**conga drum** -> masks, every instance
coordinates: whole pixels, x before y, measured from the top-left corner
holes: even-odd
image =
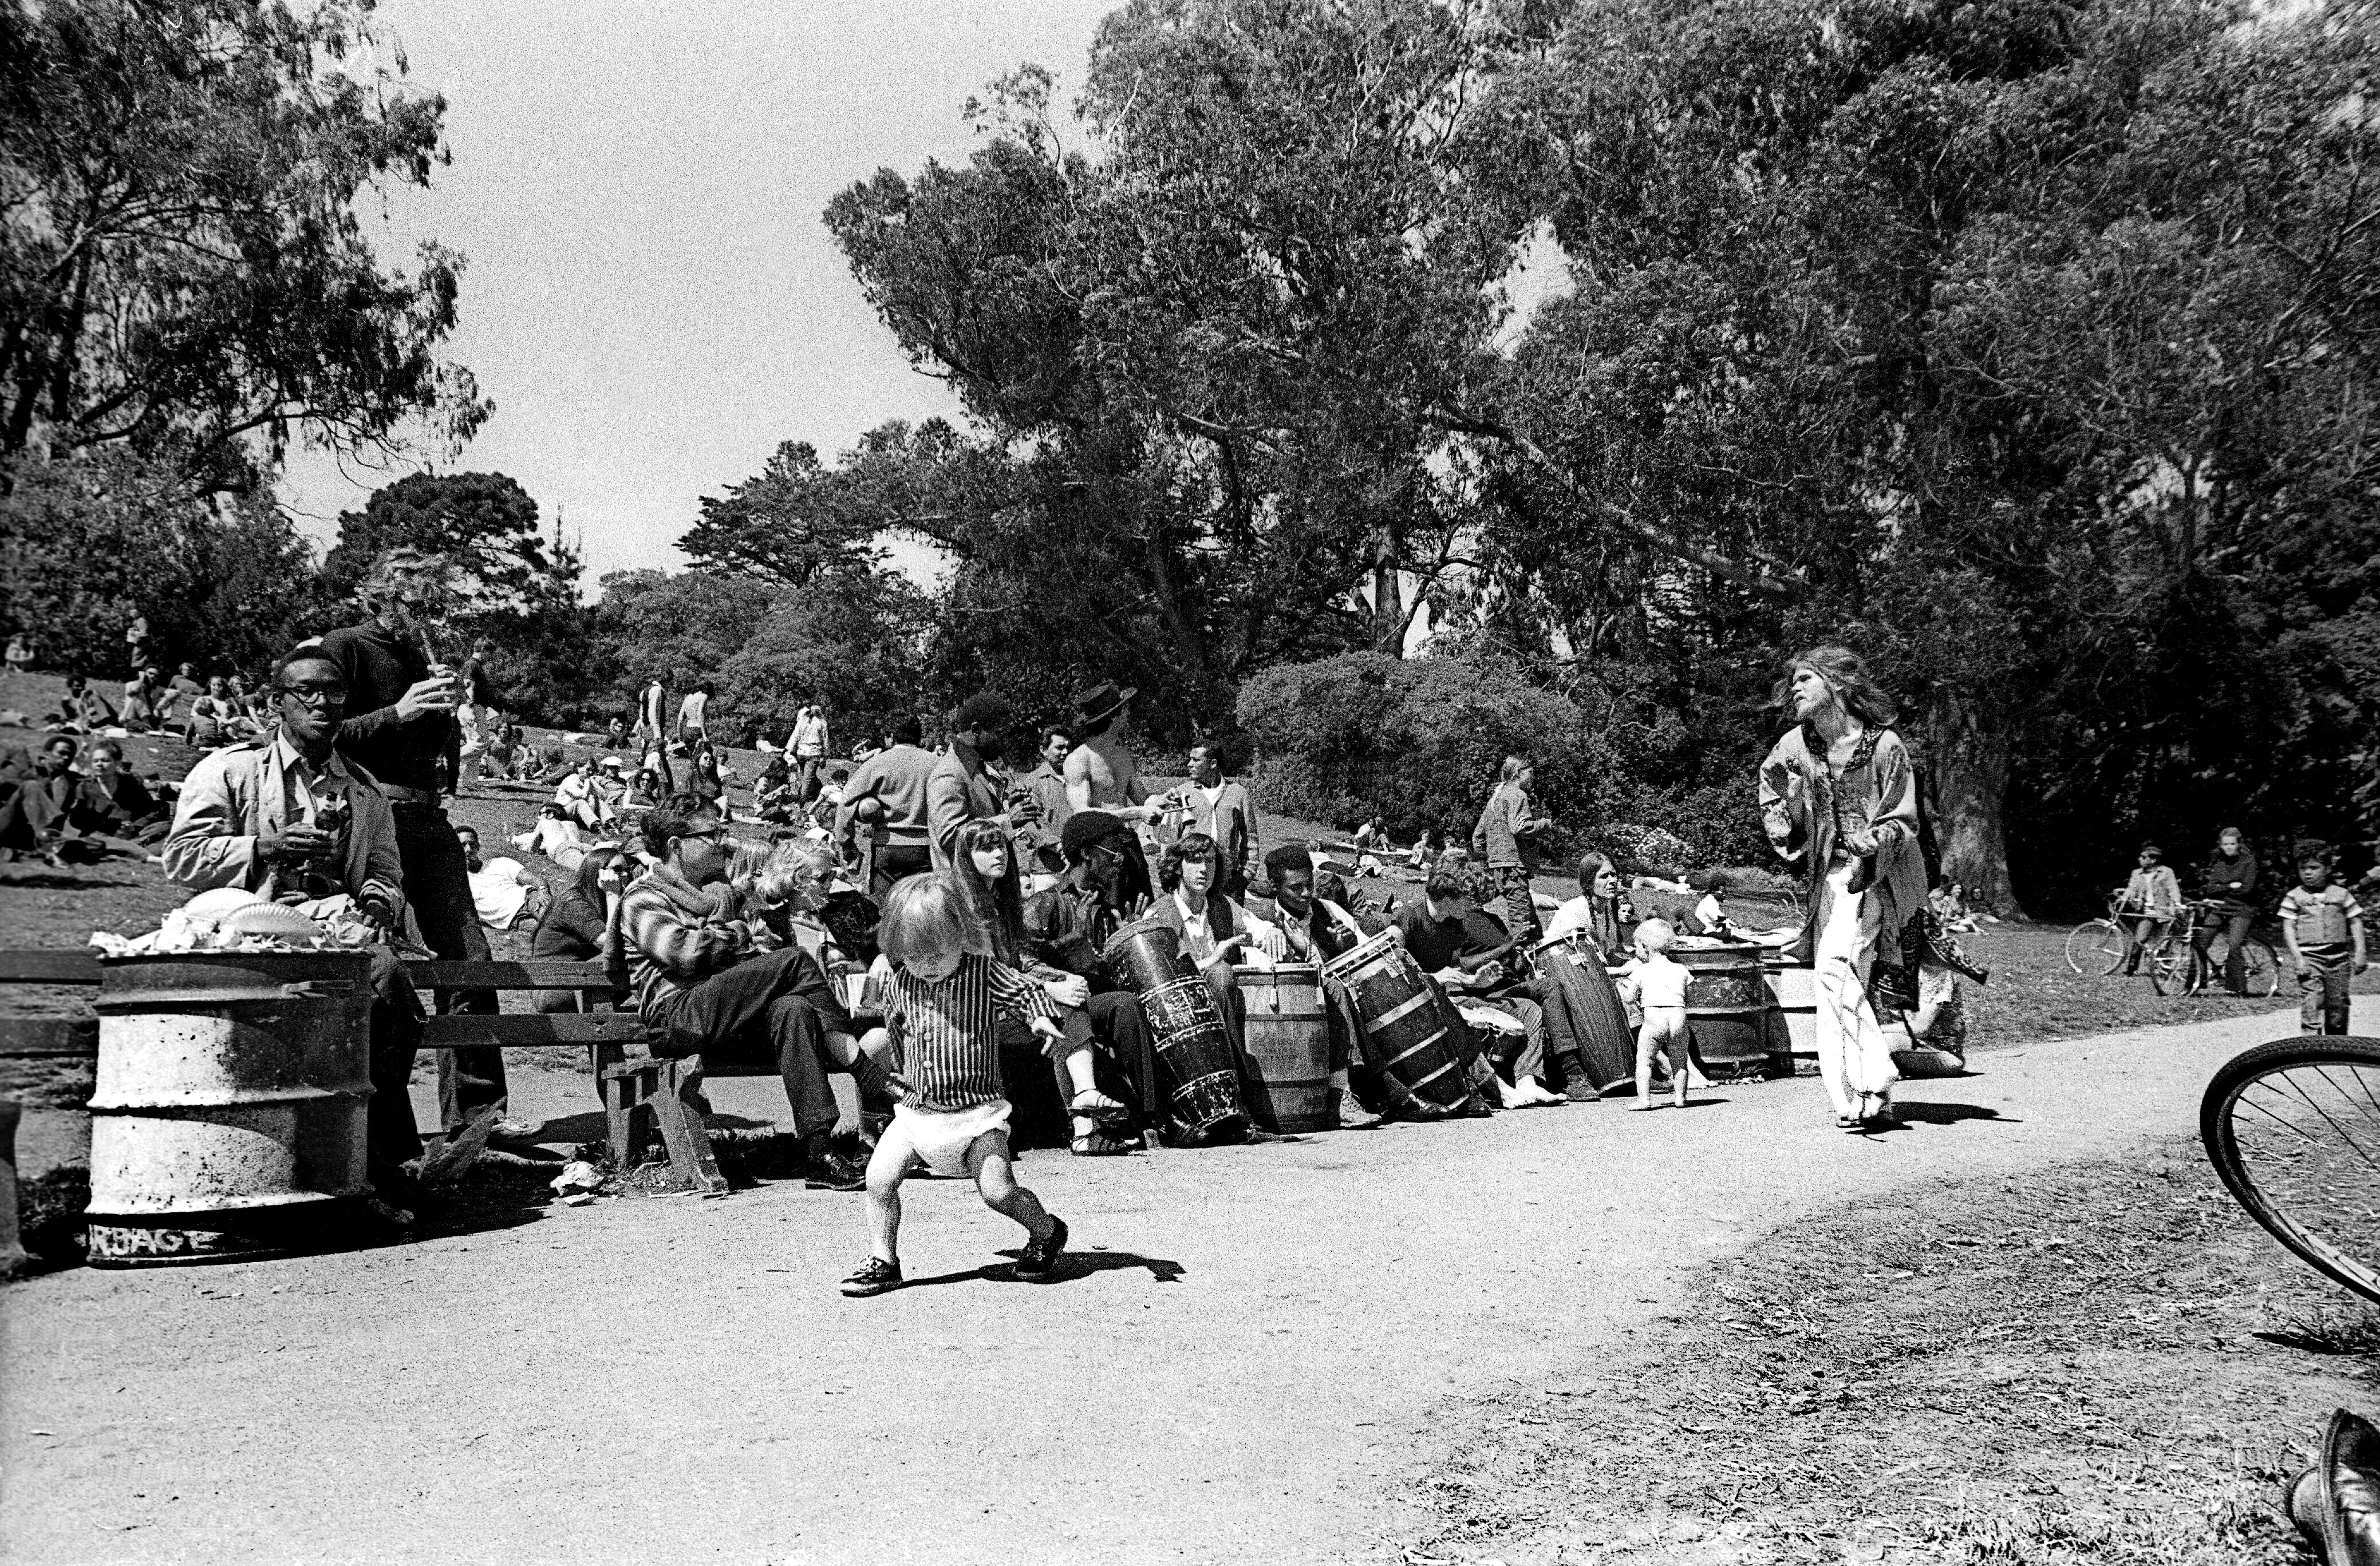
[[[1238,978],[1245,1010],[1244,1091],[1248,1114],[1260,1128],[1281,1134],[1330,1129],[1330,1024],[1319,968],[1314,965],[1295,964],[1243,972]]]
[[[1555,989],[1569,1015],[1589,1083],[1597,1093],[1607,1095],[1633,1090],[1634,1035],[1597,947],[1582,932],[1573,932],[1539,944],[1532,953],[1533,972]]]
[[[1325,979],[1345,988],[1366,1036],[1397,1081],[1416,1098],[1449,1110],[1461,1108],[1471,1095],[1463,1059],[1468,1033],[1451,1003],[1433,987],[1404,948],[1383,933],[1368,939],[1322,966]]]
[[[1770,1054],[1767,1026],[1771,997],[1762,970],[1760,949],[1748,943],[1712,942],[1691,944],[1681,939],[1667,954],[1691,972],[1687,991],[1687,1020],[1694,1053],[1705,1070],[1741,1073],[1767,1067]]]
[[[1190,971],[1180,954],[1176,933],[1160,921],[1141,920],[1119,929],[1100,955],[1116,980],[1138,993],[1159,1056],[1172,1082],[1171,1108],[1187,1140],[1197,1142],[1226,1140],[1245,1131],[1246,1119],[1240,1101],[1238,1062],[1220,1012],[1204,978]]]

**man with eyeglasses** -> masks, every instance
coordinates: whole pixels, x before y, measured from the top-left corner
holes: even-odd
[[[371,778],[345,761],[336,744],[349,689],[338,665],[319,648],[303,647],[285,656],[272,672],[280,727],[273,739],[229,745],[202,757],[187,777],[161,854],[169,878],[195,890],[238,886],[273,901],[299,903],[344,893],[384,938],[372,948],[371,1096],[366,1119],[370,1177],[382,1200],[399,1208],[413,1205],[419,1190],[400,1168],[422,1151],[407,1089],[419,1035],[419,1004],[393,951],[406,903],[398,830],[389,800]]]
[[[860,1052],[848,1015],[819,962],[798,943],[765,950],[751,922],[733,917],[721,895],[733,851],[724,819],[709,801],[681,793],[646,813],[640,825],[646,847],[657,864],[629,886],[622,901],[623,941],[639,1011],[658,1055],[700,1055],[708,1072],[775,1068],[782,1077],[807,1161],[809,1188],[848,1192],[864,1188],[866,1165],[833,1149],[832,1135],[840,1112],[826,1075],[831,1068],[852,1071],[865,1096],[880,1099],[889,1089],[883,1065]]]
[[[358,590],[372,618],[326,634],[318,644],[346,680],[346,698],[337,743],[342,757],[374,778],[392,806],[408,903],[422,939],[441,960],[487,962],[492,952],[478,917],[462,846],[441,802],[441,770],[458,776],[460,735],[455,714],[464,694],[453,672],[432,662],[425,638],[445,602],[450,568],[444,560],[407,545],[385,552],[377,559]],[[503,1117],[508,1096],[502,1050],[490,1047],[439,1051],[441,1123],[450,1137],[492,1109],[498,1115],[492,1139],[521,1143],[533,1135],[535,1127]],[[441,991],[441,1011],[492,1014],[499,1009],[494,990]]]

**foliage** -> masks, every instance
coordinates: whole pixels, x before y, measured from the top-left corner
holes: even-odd
[[[606,710],[633,713],[638,692],[656,675],[672,690],[682,690],[699,679],[712,677],[747,643],[776,598],[775,590],[759,582],[698,572],[677,574],[644,569],[607,574],[601,580],[601,596],[594,610],[595,632],[604,654],[603,667],[594,672],[596,694]]]
[[[1582,739],[1582,715],[1564,698],[1532,684],[1508,666],[1439,657],[1402,661],[1368,651],[1268,670],[1245,683],[1238,697],[1237,720],[1257,747],[1251,794],[1259,807],[1352,829],[1378,810],[1392,834],[1409,837],[1428,827],[1442,830],[1456,843],[1465,842],[1507,754],[1524,755],[1536,764],[1535,804],[1567,826],[1597,819],[1596,754]],[[1564,844],[1541,844],[1550,856]]]
[[[461,257],[427,243],[411,275],[382,269],[365,240],[357,212],[367,192],[426,185],[444,154],[442,98],[407,90],[370,23],[369,0],[284,6],[225,0],[58,0],[0,7],[0,462],[12,467],[36,445],[59,453],[114,443],[173,456],[203,486],[244,489],[278,460],[298,430],[338,450],[387,446],[405,421],[425,415],[443,438],[464,441],[488,413],[468,373],[441,361],[436,351],[455,324]]]
[[[187,660],[210,668],[259,669],[302,637],[321,628],[325,601],[315,582],[310,554],[283,516],[254,496],[201,496],[191,492],[178,468],[117,452],[20,466],[13,490],[0,497],[0,625],[34,634],[45,664],[117,679],[129,675],[125,631],[136,615],[147,617],[152,640],[168,664]]]
[[[375,558],[391,548],[411,547],[443,557],[455,566],[457,613],[464,618],[502,610],[526,611],[549,601],[576,601],[580,567],[575,552],[557,541],[550,548],[540,531],[539,505],[516,481],[503,473],[423,473],[407,476],[371,493],[363,509],[341,514],[338,540],[325,555],[322,569],[325,590],[349,600]]]

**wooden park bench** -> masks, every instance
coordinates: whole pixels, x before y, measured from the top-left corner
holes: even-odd
[[[501,991],[576,992],[580,1011],[516,1014],[433,1014],[424,1019],[422,1049],[571,1047],[589,1049],[605,1114],[608,1147],[616,1166],[625,1169],[642,1149],[649,1128],[658,1130],[677,1183],[708,1196],[729,1189],[712,1153],[701,1113],[699,1058],[655,1058],[642,1023],[634,1014],[612,1010],[613,978],[601,962],[416,962],[407,964],[407,974],[420,991],[488,989]],[[0,1062],[97,1059],[99,1025],[95,1018],[0,1016]],[[102,971],[98,956],[88,950],[0,950],[0,984],[98,987]],[[0,1089],[0,1277],[22,1267],[25,1258],[18,1237],[15,1139],[21,1109],[13,1094]]]

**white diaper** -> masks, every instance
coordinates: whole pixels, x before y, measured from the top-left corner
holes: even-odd
[[[943,1176],[965,1176],[966,1152],[977,1138],[990,1132],[1008,1130],[1012,1112],[1011,1103],[1003,1098],[953,1112],[936,1112],[897,1104],[884,1136],[901,1139],[910,1153]]]

